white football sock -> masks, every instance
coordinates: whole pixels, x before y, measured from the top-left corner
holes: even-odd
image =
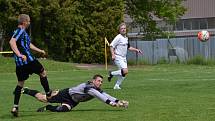
[[[115,85],[119,85],[120,86],[123,81],[123,80],[126,78],[122,76],[118,76],[118,80],[117,80]]]
[[[113,71],[110,73],[114,76],[117,76],[122,75],[121,72],[121,70],[116,70],[118,71]]]
[[[118,90],[122,89],[120,88],[119,85],[115,85],[113,89]]]

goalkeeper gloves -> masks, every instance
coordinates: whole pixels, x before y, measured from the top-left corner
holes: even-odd
[[[124,100],[120,100],[116,105],[118,106],[116,107],[119,107],[128,108],[129,102]]]
[[[108,103],[113,107],[117,107],[128,108],[129,102],[124,100],[121,100],[117,102],[118,103],[112,102]]]

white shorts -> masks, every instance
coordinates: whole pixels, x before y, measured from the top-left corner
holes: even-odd
[[[115,55],[117,56],[116,57],[114,61],[115,65],[117,65],[118,69],[123,69],[127,68],[127,62],[126,58],[124,58],[120,56]]]

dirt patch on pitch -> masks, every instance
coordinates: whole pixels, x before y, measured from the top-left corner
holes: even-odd
[[[101,69],[99,68],[103,69],[101,68],[105,69],[105,65],[103,64],[74,64],[75,66],[76,67],[80,69],[99,69],[97,68]],[[109,65],[108,66],[109,68]]]

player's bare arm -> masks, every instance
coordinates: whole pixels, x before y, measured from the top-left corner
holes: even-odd
[[[27,57],[26,59],[26,56],[21,54],[17,47],[16,43],[16,39],[15,38],[11,38],[11,40],[9,42],[10,46],[13,51],[17,56],[22,58],[23,61],[26,61]]]
[[[112,60],[115,60],[115,56],[114,49],[111,45],[110,49],[112,56]]]
[[[136,51],[138,53],[142,54],[143,52],[139,49],[132,47],[127,48],[131,51]]]
[[[34,45],[31,43],[30,44],[30,48],[35,51],[39,52],[45,55],[46,54],[45,51],[38,48]]]

